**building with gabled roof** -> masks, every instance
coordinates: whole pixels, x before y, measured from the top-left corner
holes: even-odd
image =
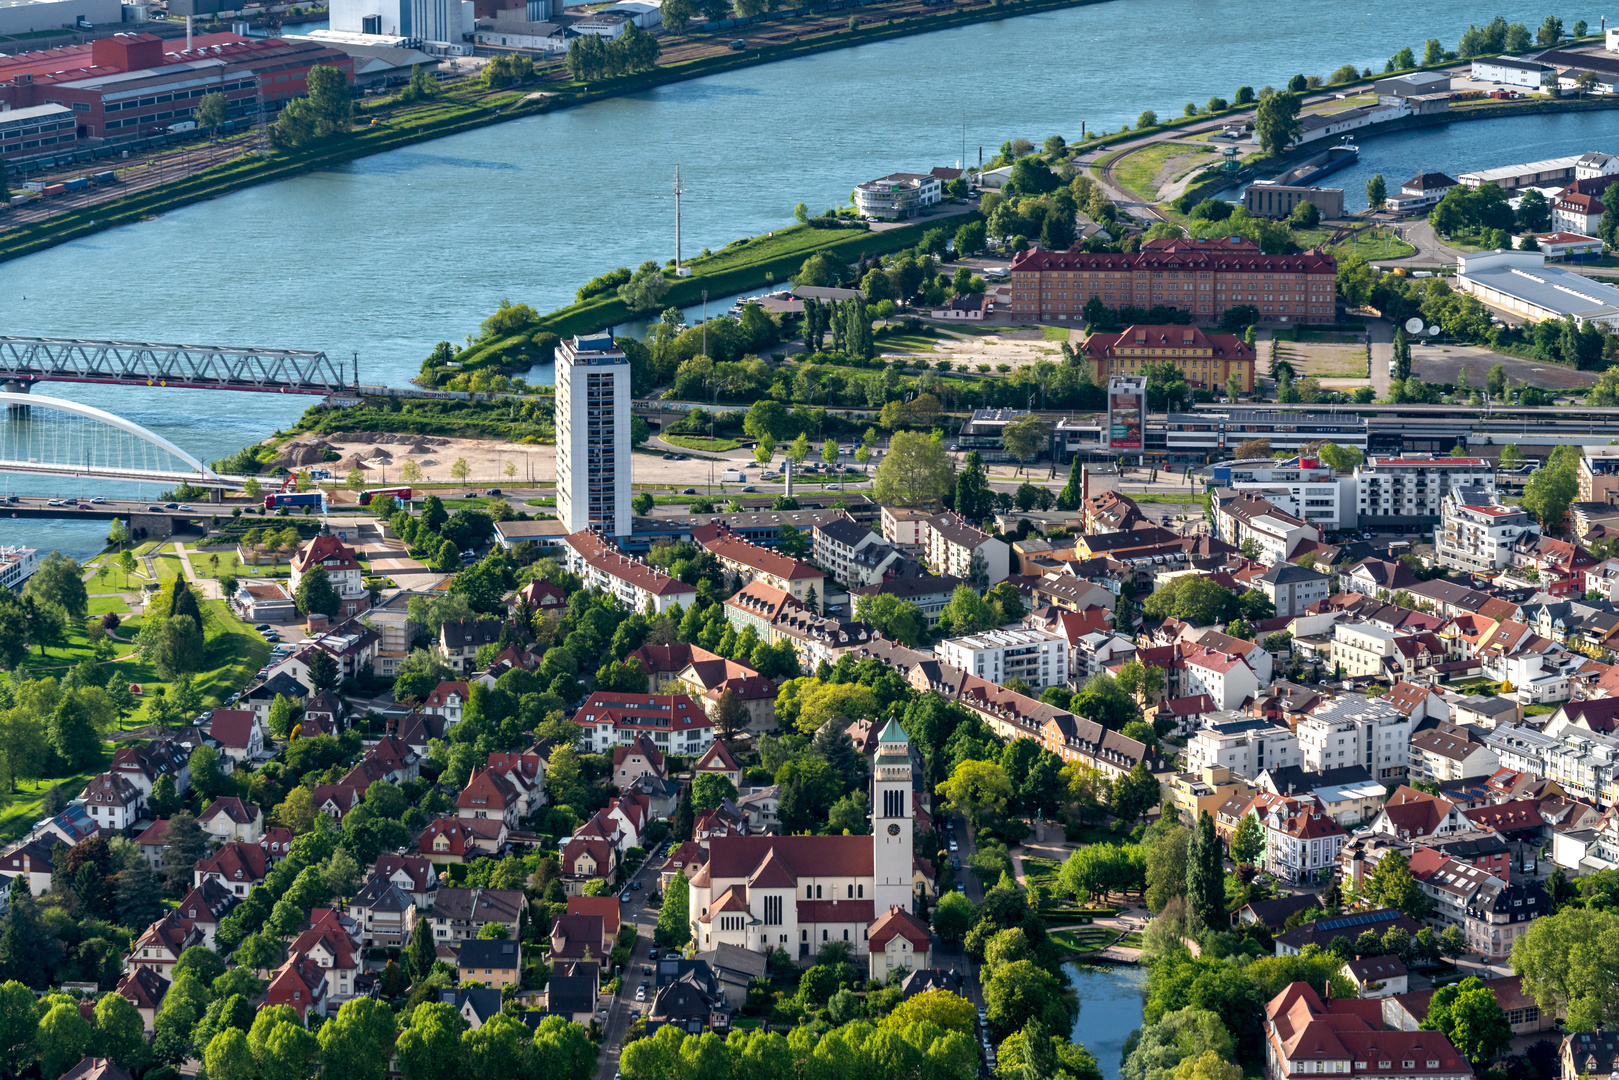
[[[868,970],[870,979],[885,981],[897,970],[906,972],[918,968],[930,967],[931,938],[928,926],[907,908],[893,906],[878,916],[867,931],[867,945],[869,956]]]
[[[697,762],[693,766],[694,774],[711,773],[725,777],[735,787],[740,787],[742,775],[742,766],[723,741],[715,741]]]
[[[308,1013],[312,1010],[322,1015],[327,1014],[328,986],[324,970],[311,958],[294,952],[272,975],[263,1000],[263,1006],[285,1005],[295,1010],[301,1021],[307,1022]]]
[[[1471,1080],[1472,1066],[1441,1032],[1433,1031],[1389,1031],[1382,1028],[1382,1005],[1378,1000],[1356,999],[1323,1000],[1310,984],[1296,981],[1266,1004],[1267,1080],[1285,1080],[1317,1070],[1355,1077],[1385,1077],[1395,1080]]]
[[[695,587],[686,584],[637,558],[621,552],[610,539],[587,530],[563,537],[562,548],[569,570],[581,576],[589,589],[617,596],[631,611],[642,612],[651,604],[656,613],[662,613],[677,604],[686,609],[697,599]]]
[[[194,867],[194,886],[200,886],[211,878],[238,897],[245,897],[252,887],[263,882],[266,872],[273,863],[265,849],[257,843],[236,841],[225,844],[216,851],[199,860]]]
[[[713,741],[713,722],[706,711],[685,694],[636,694],[611,691],[596,691],[590,695],[574,714],[586,752],[605,752],[613,746],[629,744],[642,735],[649,736],[660,752],[682,756],[694,756],[703,753]]]
[[[228,842],[237,840],[256,843],[263,834],[265,824],[263,811],[256,805],[245,802],[239,798],[226,796],[215,799],[201,815],[198,822],[203,831],[211,837],[221,842]]]
[[[85,810],[98,825],[109,831],[121,831],[130,827],[140,818],[146,803],[138,788],[121,774],[106,772],[92,777],[80,794]]]
[[[128,999],[141,1015],[146,1033],[153,1034],[155,1016],[170,985],[170,981],[152,967],[136,965],[127,968],[119,980],[114,992]]]
[[[1007,578],[1010,571],[1010,550],[1006,543],[991,536],[953,512],[944,512],[924,519],[919,530],[922,556],[933,574],[953,576],[968,581],[979,580],[984,588],[992,587]],[[975,558],[979,564],[975,575]]]
[[[636,735],[630,742],[614,746],[612,752],[612,771],[613,783],[622,790],[626,790],[643,776],[651,776],[660,779],[667,779],[666,755],[656,747],[650,736],[644,733]]]

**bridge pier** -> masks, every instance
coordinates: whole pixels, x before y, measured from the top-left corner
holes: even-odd
[[[26,420],[31,418],[31,407],[25,404],[7,404],[7,415],[9,420]],[[0,386],[6,393],[23,394],[29,393],[32,383],[15,380],[7,380]]]
[[[136,534],[137,530],[145,530],[142,535],[146,538],[165,538],[173,535],[173,520],[168,514],[131,513],[128,524],[132,535]]]

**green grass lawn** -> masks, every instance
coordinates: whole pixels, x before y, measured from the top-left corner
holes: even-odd
[[[1395,237],[1390,229],[1367,229],[1356,232],[1348,239],[1333,246],[1331,251],[1340,257],[1355,253],[1364,259],[1384,259],[1405,257],[1414,254],[1416,250],[1412,245]]]
[[[725,438],[713,438],[698,436],[664,435],[660,437],[664,442],[686,449],[695,451],[722,452],[738,448],[741,444],[738,440]]]
[[[1209,146],[1193,147],[1176,142],[1154,143],[1140,150],[1129,153],[1119,158],[1114,173],[1122,187],[1148,198],[1156,198],[1158,188],[1155,178],[1166,163],[1176,157],[1190,153],[1210,153]]]
[[[218,578],[224,576],[253,576],[261,573],[261,569],[243,564],[235,551],[223,552],[204,552],[189,548],[189,557],[193,570],[198,577],[209,578]],[[219,560],[217,570],[213,561],[216,556]]]
[[[881,352],[935,352],[933,337],[921,334],[892,334],[876,339],[875,344]]]
[[[1138,503],[1200,504],[1203,498],[1202,494],[1189,492],[1187,493],[1129,495],[1131,499]]]
[[[1119,931],[1108,927],[1083,926],[1074,928],[1051,931],[1050,936],[1063,950],[1078,953],[1089,953],[1097,951],[1115,943],[1120,936]]]
[[[1042,340],[1064,342],[1070,340],[1070,333],[1069,328],[1053,326],[1042,326]]]
[[[88,612],[90,616],[104,615],[108,613],[116,613],[122,616],[126,614],[131,610],[129,606],[120,596],[104,594],[93,594],[89,597]]]
[[[1040,857],[1024,855],[1022,860],[1025,876],[1031,879],[1038,880],[1054,877],[1060,870],[1062,864],[1056,860]]]
[[[38,821],[45,816],[42,807],[43,800],[53,784],[60,784],[63,792],[70,799],[78,796],[92,774],[87,773],[30,783],[20,781],[16,792],[12,793],[0,806],[0,840],[8,841],[22,836]]]

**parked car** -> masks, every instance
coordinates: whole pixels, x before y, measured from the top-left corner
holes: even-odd
[[[666,453],[662,455],[664,460],[675,460],[675,455],[672,453]]]
[[[274,627],[269,624],[257,624],[253,629],[257,632],[262,632],[274,629]]]

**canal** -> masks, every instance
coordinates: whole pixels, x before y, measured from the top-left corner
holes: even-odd
[[[1090,964],[1077,962],[1063,965],[1063,971],[1079,1000],[1079,1012],[1070,1037],[1074,1043],[1083,1043],[1096,1059],[1105,1080],[1119,1080],[1122,1052],[1128,1036],[1142,1025],[1142,1015],[1147,993],[1147,971],[1144,965],[1120,964]]]
[[[1235,0],[1117,0],[842,50],[715,76],[467,133],[241,192],[0,265],[7,333],[323,349],[351,363],[357,352],[362,380],[403,384],[438,340],[460,341],[506,297],[546,311],[571,301],[578,286],[597,272],[673,256],[672,169],[681,166],[684,245],[688,254],[787,224],[799,200],[815,211],[845,201],[856,182],[897,170],[917,170],[994,153],[1006,139],[1121,127],[1149,107],[1163,115],[1245,85],[1279,84],[1298,71],[1324,75],[1344,62],[1381,69],[1388,54],[1436,35],[1452,47],[1466,24],[1488,16],[1460,0],[1414,5],[1393,0],[1361,0],[1354,10],[1319,0],[1266,9],[1262,34],[1256,34],[1252,6]],[[94,404],[146,424],[207,460],[295,421],[308,397],[59,385],[45,392]],[[1464,124],[1411,135],[1398,164],[1380,169],[1395,187],[1415,153],[1424,168],[1453,171],[1549,156],[1540,139],[1555,126],[1580,148],[1608,149],[1619,115],[1529,118],[1518,140]],[[60,544],[62,531],[0,523],[0,542]],[[1535,25],[1544,13],[1513,0],[1490,10]],[[1368,149],[1360,166],[1378,172],[1376,151]]]

